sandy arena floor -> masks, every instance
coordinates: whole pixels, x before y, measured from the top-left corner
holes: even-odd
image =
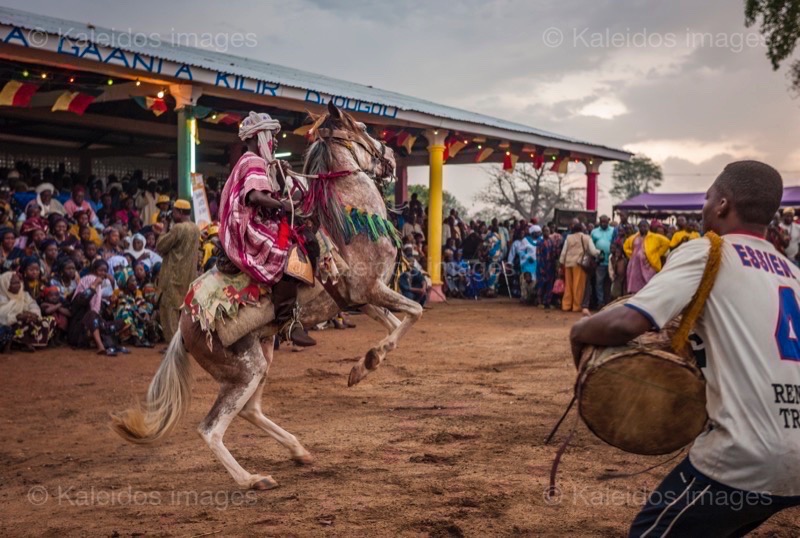
[[[345,383],[352,361],[383,336],[382,327],[363,316],[353,316],[357,330],[313,332],[321,345],[300,353],[278,352],[263,399],[266,415],[296,435],[317,460],[309,467],[295,466],[281,446],[244,421],[234,421],[224,441],[246,470],[273,475],[281,487],[267,492],[240,491],[194,430],[210,407],[218,387],[196,364],[194,399],[188,416],[167,440],[154,448],[125,444],[108,429],[108,414],[142,397],[161,357],[156,351],[135,350],[131,356],[109,359],[88,352],[65,349],[0,357],[0,536],[398,536],[456,536],[511,535],[622,536],[647,493],[656,486],[670,466],[636,477],[606,481],[597,479],[606,471],[639,471],[661,459],[632,456],[607,446],[580,426],[560,468],[559,482],[563,495],[557,504],[547,504],[543,497],[555,448],[542,442],[570,398],[574,376],[565,336],[576,315],[521,307],[504,300],[435,304],[378,371],[350,390]],[[800,509],[778,515],[758,531],[757,536],[800,536]]]

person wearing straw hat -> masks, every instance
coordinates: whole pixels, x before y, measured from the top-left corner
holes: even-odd
[[[156,198],[156,210],[151,213],[149,221],[142,221],[151,225],[160,222],[164,222],[168,220],[169,210],[171,201],[168,195],[162,194]]]
[[[684,460],[669,473],[634,520],[629,536],[666,537],[744,536],[781,510],[800,505],[800,339],[800,271],[763,236],[782,200],[783,181],[776,169],[754,160],[728,164],[707,192],[703,213],[704,237],[684,244],[671,254],[662,270],[623,306],[603,311],[574,325],[570,334],[573,354],[577,364],[584,345],[615,346],[624,344],[650,330],[661,328],[680,314],[697,321],[690,341],[694,356],[706,379],[706,407],[709,419],[707,429],[696,438]],[[689,325],[675,333],[673,346],[686,350]]]
[[[284,194],[285,188],[278,180],[278,168],[285,164],[274,157],[275,137],[280,131],[280,123],[265,113],[251,112],[240,124],[239,137],[248,147],[234,167],[222,191],[219,212],[219,242],[224,254],[220,253],[220,258],[225,258],[237,268],[250,276],[252,280],[271,288],[271,299],[275,309],[275,323],[285,328],[288,338],[296,345],[305,347],[317,344],[298,323],[293,322],[299,281],[283,274],[290,248],[298,241],[298,234],[288,220],[293,213],[293,198]]]
[[[174,204],[172,214],[173,224],[167,232],[160,236],[155,248],[163,258],[157,284],[161,294],[159,305],[159,316],[165,340],[169,342],[177,330],[183,302],[191,284],[197,276],[198,246],[201,232],[195,223],[191,221],[191,205],[189,201],[179,198]]]

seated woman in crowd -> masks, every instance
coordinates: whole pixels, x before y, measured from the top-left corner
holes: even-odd
[[[40,263],[42,271],[41,277],[44,282],[49,282],[53,274],[58,257],[59,251],[56,240],[51,238],[48,238],[40,243],[41,256]]]
[[[50,286],[55,286],[61,295],[65,300],[69,301],[77,288],[79,279],[74,259],[70,257],[61,257],[56,264],[55,272],[52,276],[50,282]]]
[[[75,224],[72,225],[69,230],[70,235],[72,235],[82,241],[91,240],[98,247],[102,244],[102,240],[96,228],[90,224],[89,213],[79,210],[74,213]],[[84,228],[88,229],[89,238],[82,237],[82,232]]]
[[[44,288],[42,295],[42,301],[40,307],[44,316],[53,316],[55,323],[55,342],[60,343],[68,328],[69,319],[73,313],[69,308],[67,299],[62,294],[59,287],[50,285]]]
[[[153,319],[154,305],[147,300],[142,291],[138,288],[136,278],[130,268],[125,268],[116,274],[116,278],[118,287],[114,294],[115,313],[113,318],[117,321],[122,321],[128,329],[127,333],[128,339],[132,341],[135,347],[153,347],[153,343],[159,337],[155,322]]]
[[[110,322],[103,319],[103,300],[102,285],[112,279],[108,272],[108,265],[105,260],[97,259],[92,264],[90,273],[81,279],[72,299],[71,304],[72,316],[69,323],[67,333],[67,341],[71,346],[87,348],[92,342],[97,348],[97,353],[115,357],[118,353],[130,353],[127,349],[118,345],[118,336],[123,335],[124,321]]]
[[[40,259],[35,256],[27,256],[22,259],[19,272],[23,283],[23,289],[35,299],[33,300],[37,300],[41,297],[41,293],[46,284],[42,277],[42,271]]]
[[[24,256],[24,251],[15,246],[17,240],[15,232],[12,228],[7,227],[0,229],[0,271],[9,271],[18,267],[20,259]]]
[[[80,242],[79,238],[69,234],[69,225],[66,219],[62,218],[57,219],[51,228],[52,233],[52,237],[56,242],[58,249],[65,252],[68,252],[77,246]]]
[[[152,250],[146,247],[146,238],[141,234],[137,233],[132,238],[130,247],[125,252],[133,257],[134,262],[142,262],[149,268],[156,264],[162,262],[162,257]]]
[[[7,352],[12,343],[20,345],[27,351],[33,351],[39,347],[46,347],[52,337],[55,324],[55,318],[48,316],[43,317],[37,302],[23,289],[22,281],[16,272],[9,271],[0,275],[0,326],[10,328],[10,335],[8,330],[4,330],[0,336]]]

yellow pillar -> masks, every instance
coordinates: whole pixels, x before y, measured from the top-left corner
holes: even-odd
[[[429,130],[423,135],[428,139],[429,165],[429,197],[428,220],[427,249],[427,270],[430,275],[434,286],[442,286],[442,265],[441,261],[442,245],[443,201],[443,157],[445,146],[445,142],[448,132],[443,130]]]

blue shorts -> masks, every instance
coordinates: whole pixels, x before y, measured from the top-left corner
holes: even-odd
[[[713,537],[744,536],[755,529],[776,513],[784,509],[800,505],[800,496],[783,497],[731,488],[713,480],[703,474],[692,465],[687,457],[676,467],[669,474],[649,497],[648,502],[632,522],[629,537],[655,538],[668,536],[709,538]]]

